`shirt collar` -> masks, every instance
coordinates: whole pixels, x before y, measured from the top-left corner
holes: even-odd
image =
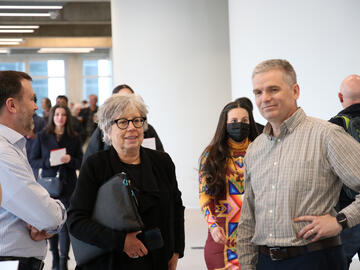
[[[25,144],[26,140],[25,137],[16,131],[4,125],[0,124],[0,132],[1,136],[2,136],[12,144],[19,144],[20,148],[21,147]]]
[[[306,117],[306,115],[302,108],[299,107],[296,112],[283,122],[280,127],[280,134],[292,133],[295,129]],[[263,132],[266,134],[269,139],[272,139],[273,135],[272,128],[271,124],[268,122],[265,127]]]

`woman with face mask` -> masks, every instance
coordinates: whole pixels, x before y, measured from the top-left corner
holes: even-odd
[[[208,224],[208,237],[205,246],[205,259],[208,269],[214,270],[217,269],[240,269],[240,265],[237,258],[236,247],[236,236],[237,226],[239,221],[242,202],[242,197],[244,193],[244,165],[243,161],[248,145],[257,137],[258,133],[252,113],[252,110],[244,100],[238,99],[238,100],[228,103],[221,112],[215,134],[210,144],[204,151],[200,159],[199,180],[200,203],[202,211]]]

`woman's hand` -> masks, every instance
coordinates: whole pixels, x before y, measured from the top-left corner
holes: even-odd
[[[138,258],[139,256],[141,257],[147,255],[148,252],[146,248],[143,244],[136,236],[138,234],[142,232],[140,231],[136,231],[138,232],[128,233],[127,234],[125,240],[124,247],[123,251],[131,258]]]
[[[71,159],[71,156],[68,154],[67,154],[61,158],[61,162],[65,163],[69,163]]]
[[[227,241],[226,236],[223,229],[220,227],[215,227],[210,229],[210,232],[213,239],[216,243],[225,245]]]
[[[178,253],[174,253],[171,259],[169,260],[168,265],[168,270],[176,270],[178,261],[179,255]]]

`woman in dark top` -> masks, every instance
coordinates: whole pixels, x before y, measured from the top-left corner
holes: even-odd
[[[137,95],[112,95],[98,110],[99,126],[103,132],[105,143],[111,145],[110,149],[99,152],[89,157],[82,166],[77,184],[68,213],[68,226],[71,234],[76,238],[82,241],[107,250],[108,252],[82,265],[77,265],[76,269],[87,270],[118,270],[122,269],[151,270],[176,270],[177,260],[183,256],[184,248],[184,209],[181,198],[181,193],[178,188],[175,172],[175,167],[169,155],[166,153],[141,147],[145,129],[147,128],[146,117],[147,110],[141,98]],[[164,244],[160,249],[148,250],[144,243],[137,238],[139,231],[131,232],[116,230],[102,225],[92,219],[92,215],[98,191],[101,186],[114,175],[125,171],[130,179],[138,201],[138,211],[145,226],[143,233],[159,227]]]
[[[63,184],[63,189],[60,195],[60,199],[67,209],[69,205],[71,196],[76,184],[76,170],[80,168],[83,154],[79,137],[72,129],[69,119],[71,119],[71,114],[67,106],[61,105],[55,105],[50,111],[49,120],[47,125],[42,132],[38,133],[32,146],[29,160],[33,170],[38,169],[42,169],[42,177],[50,177],[58,175]],[[64,225],[58,236],[54,235],[50,240],[50,247],[53,257],[53,270],[66,270],[70,243],[67,227]],[[61,148],[66,148],[66,154],[61,159],[62,165],[51,166],[50,161],[50,151]],[[59,259],[58,244],[60,238],[60,257]]]

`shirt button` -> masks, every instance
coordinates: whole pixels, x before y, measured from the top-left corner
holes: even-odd
[[[270,233],[269,236],[272,237],[272,233]]]
[[[272,185],[272,189],[275,189],[275,185]]]
[[[278,139],[277,141],[280,142],[282,140]]]
[[[278,165],[277,164],[277,162],[274,162],[274,166]]]
[[[269,213],[272,214],[273,210],[269,210]]]

